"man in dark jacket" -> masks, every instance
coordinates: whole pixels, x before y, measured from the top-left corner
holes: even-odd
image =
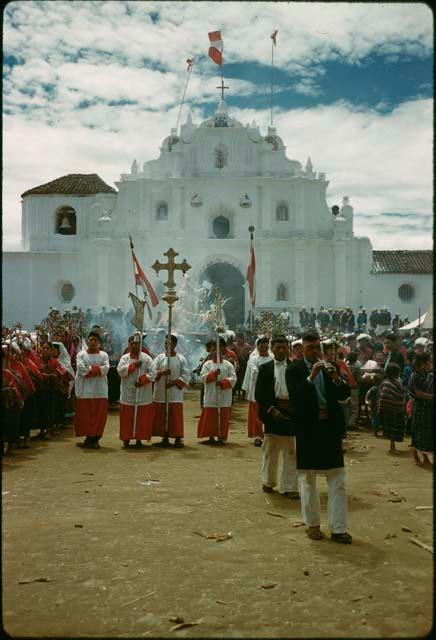
[[[325,537],[320,528],[320,507],[319,496],[316,486],[316,475],[321,474],[326,475],[328,487],[328,522],[332,540],[343,543],[352,543],[352,538],[347,532],[347,503],[345,487],[345,471],[341,437],[344,431],[344,416],[338,401],[346,399],[351,394],[348,386],[340,377],[335,367],[321,360],[320,337],[315,331],[309,331],[302,336],[304,360],[291,363],[287,371],[287,380],[290,398],[294,407],[293,420],[296,435],[297,457],[297,468],[300,479],[301,500],[303,517],[308,527],[307,533],[310,539],[319,540]]]
[[[291,419],[292,411],[287,383],[287,371],[290,365],[289,356],[289,342],[285,336],[275,336],[271,342],[271,347],[274,357],[271,361],[260,365],[255,390],[255,399],[259,406],[259,416],[264,425],[264,441],[262,447],[262,465],[263,491],[272,492],[274,486],[278,486],[279,492],[292,499],[299,499],[295,454],[295,439],[292,435],[292,424]],[[282,470],[279,478],[278,474],[278,464],[279,454],[282,458]]]
[[[384,342],[384,348],[387,353],[387,357],[385,361],[385,370],[388,365],[392,363],[398,364],[400,368],[400,373],[402,377],[402,375],[405,364],[405,360],[403,355],[398,349],[397,335],[393,334],[390,334],[385,337]]]

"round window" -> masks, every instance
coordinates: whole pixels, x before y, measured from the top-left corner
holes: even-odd
[[[61,295],[62,299],[66,302],[69,302],[74,298],[75,292],[73,285],[70,283],[66,283],[62,286],[61,291]]]
[[[401,300],[405,302],[407,302],[413,299],[415,291],[413,286],[409,284],[403,284],[399,287],[398,291],[398,295]]]

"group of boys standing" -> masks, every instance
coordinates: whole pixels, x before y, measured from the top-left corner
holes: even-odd
[[[153,359],[144,346],[141,350],[140,333],[129,337],[127,353],[122,355],[117,368],[121,381],[120,408],[120,437],[125,448],[130,447],[130,440],[135,439],[135,448],[144,448],[143,440],[149,441],[153,436],[161,436],[158,446],[170,447],[170,439],[174,438],[174,448],[183,448],[184,427],[183,408],[184,390],[189,383],[191,374],[184,356],[176,352],[177,338],[174,334],[165,338],[165,352]],[[92,331],[87,337],[87,348],[80,351],[77,357],[77,369],[75,387],[76,398],[75,435],[86,437],[78,446],[93,449],[100,448],[99,441],[104,432],[108,412],[107,379],[109,364],[108,354],[100,349],[100,334]],[[220,359],[217,365],[217,345],[213,340],[208,344],[209,354],[201,367],[200,379],[204,387],[204,395],[198,429],[198,438],[208,438],[207,444],[224,445],[228,437],[233,390],[237,380],[235,365],[225,355],[225,341],[221,340],[219,349]]]
[[[120,437],[125,448],[129,448],[131,439],[136,440],[135,447],[140,448],[144,447],[142,440],[151,440],[152,436],[162,436],[160,446],[169,446],[169,437],[174,438],[174,447],[183,448],[183,390],[190,380],[190,374],[185,357],[176,353],[177,337],[173,336],[166,340],[166,350],[171,343],[170,356],[166,353],[160,354],[153,360],[145,347],[141,348],[140,333],[129,337],[127,352],[121,356],[117,369],[121,382],[120,407]],[[80,351],[77,357],[77,370],[75,388],[76,395],[75,436],[86,436],[80,447],[95,449],[100,448],[99,441],[103,434],[108,412],[108,392],[107,375],[110,368],[108,354],[100,349],[100,333],[91,331],[87,338],[87,348]],[[165,416],[167,406],[169,415]]]

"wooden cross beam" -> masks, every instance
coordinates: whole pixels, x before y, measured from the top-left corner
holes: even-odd
[[[175,289],[174,271],[180,270],[184,273],[188,271],[191,267],[185,259],[180,263],[175,263],[174,258],[179,254],[171,248],[164,254],[168,258],[168,262],[166,264],[160,263],[157,259],[152,267],[158,275],[161,270],[168,270],[168,280],[163,284],[169,289]]]

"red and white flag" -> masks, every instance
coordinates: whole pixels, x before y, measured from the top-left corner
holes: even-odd
[[[255,256],[252,237],[251,235],[249,258],[249,262],[247,270],[246,279],[248,283],[249,289],[249,294],[251,301],[253,307],[255,307],[255,300],[256,296],[255,287]]]
[[[276,46],[276,39],[278,31],[274,29],[272,35],[270,36],[273,42],[274,46]]]
[[[215,31],[213,32],[209,32],[208,34],[211,45],[208,53],[209,57],[218,65],[222,65],[222,57],[223,43],[220,31]]]
[[[132,257],[134,266],[135,284],[143,287],[144,294],[148,294],[153,308],[159,304],[159,300],[153,287],[150,282],[145,275],[137,258],[135,254],[134,249],[133,242],[131,237],[129,234],[130,241],[130,245],[132,253]]]
[[[190,71],[195,61],[195,57],[191,58],[189,58],[186,60],[187,66],[187,71]]]

